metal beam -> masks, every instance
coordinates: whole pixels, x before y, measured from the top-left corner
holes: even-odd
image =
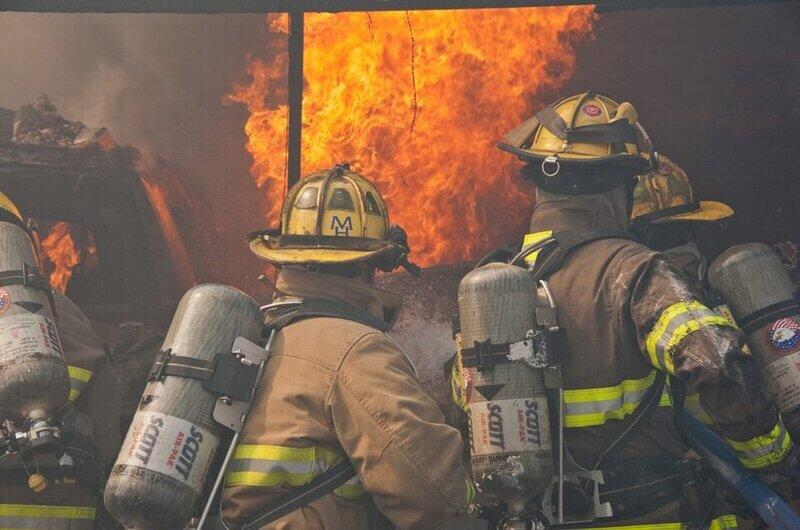
[[[726,5],[736,5],[783,2],[795,0],[597,0],[593,2],[584,0],[225,0],[72,0],[68,2],[61,0],[0,0],[0,11],[47,12],[164,13],[230,13],[307,12],[372,11],[489,8],[527,7],[594,4],[600,12],[659,7],[680,7]]]
[[[287,141],[288,155],[287,173],[288,177],[288,188],[298,182],[301,176],[302,121],[303,81],[304,15],[303,11],[292,11],[290,15],[290,28],[288,48],[289,56],[288,89],[288,137]]]

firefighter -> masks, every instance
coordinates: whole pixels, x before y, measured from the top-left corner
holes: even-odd
[[[44,530],[89,530],[115,527],[101,511],[100,495],[107,465],[118,449],[120,440],[118,401],[113,398],[120,385],[119,378],[110,364],[100,341],[85,314],[65,295],[57,291],[52,291],[54,310],[70,381],[68,404],[60,413],[67,454],[74,460],[74,469],[65,473],[63,469],[36,469],[36,463],[20,467],[19,462],[11,463],[13,455],[7,454],[0,457],[0,485],[0,528],[32,528]],[[25,220],[15,204],[0,191],[0,221],[17,224],[27,231],[39,256],[40,252],[38,233],[33,223]]]
[[[387,333],[398,313],[400,298],[371,284],[376,269],[388,271],[407,263],[406,234],[398,227],[389,227],[386,204],[375,186],[343,164],[309,175],[290,189],[282,210],[280,236],[267,232],[253,234],[250,247],[256,255],[279,267],[274,303],[265,310],[267,327],[277,329],[263,380],[227,474],[222,504],[222,520],[229,525],[251,521],[280,504],[293,511],[270,524],[263,520],[251,528],[308,529],[369,529],[377,518],[376,509],[398,528],[437,528],[465,508],[472,496],[472,488],[462,464],[462,442],[457,430],[447,425],[436,403],[424,392],[410,359]],[[293,500],[347,460],[355,469],[353,478],[335,488],[323,488],[309,505]]]
[[[796,451],[780,419],[759,386],[757,364],[741,350],[745,338],[738,329],[706,307],[672,261],[636,242],[628,229],[636,175],[650,171],[658,159],[632,105],[590,92],[568,97],[546,107],[506,135],[498,147],[524,160],[523,175],[532,179],[537,188],[537,198],[523,252],[525,265],[538,277],[548,279],[566,338],[566,353],[563,360],[565,447],[580,467],[601,470],[605,479],[599,495],[610,501],[615,517],[595,520],[594,528],[650,528],[657,524],[673,525],[658,528],[738,528],[737,517],[730,515],[707,474],[686,458],[689,448],[682,438],[677,417],[685,393],[697,392],[715,430],[729,445],[745,467],[771,483],[793,475]],[[644,486],[653,482],[664,485],[655,489]]]
[[[695,200],[690,180],[682,168],[661,154],[659,167],[647,174],[639,177],[634,192],[634,200],[631,218],[631,229],[642,243],[652,249],[668,256],[686,275],[704,295],[711,296],[706,280],[708,261],[697,245],[695,237],[698,226],[724,222],[734,215],[734,210],[725,203],[714,201],[699,201]]]

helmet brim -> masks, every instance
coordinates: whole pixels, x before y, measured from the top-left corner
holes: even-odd
[[[652,221],[653,224],[665,224],[675,222],[713,222],[732,217],[735,211],[729,206],[723,203],[715,201],[699,201],[699,208],[695,211],[669,216]]]
[[[250,240],[250,248],[253,253],[264,260],[277,265],[300,264],[344,264],[368,261],[385,253],[391,249],[392,245],[387,243],[385,247],[373,250],[360,250],[323,248],[281,247],[280,237],[271,237],[267,239],[259,237]]]

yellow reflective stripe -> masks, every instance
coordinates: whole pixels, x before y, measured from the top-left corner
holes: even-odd
[[[782,462],[790,451],[792,444],[791,440],[782,422],[778,422],[768,434],[755,437],[749,440],[741,442],[725,439],[744,466],[750,469],[758,469]]]
[[[654,382],[657,371],[653,369],[647,376],[638,379],[624,380],[617,385],[606,387],[564,390],[564,422],[566,427],[573,428],[595,426],[604,424],[609,419],[622,419],[634,411]],[[659,400],[659,406],[671,406],[671,399],[666,387]]]
[[[705,425],[709,425],[713,424],[713,421],[704,409],[700,401],[700,393],[693,393],[685,396],[684,401],[684,408],[690,415]]]
[[[229,486],[273,486],[280,485],[301,486],[310,483],[317,474],[312,472],[304,473],[297,473],[285,471],[274,471],[267,473],[251,471],[239,471],[237,472],[229,472],[226,476],[226,484]]]
[[[733,515],[724,515],[726,516],[721,516],[715,519],[710,523],[709,530],[723,530],[734,529],[738,528],[737,518]]]
[[[87,519],[91,520],[95,518],[96,508],[92,507],[57,506],[41,505],[4,504],[0,504],[0,517],[17,517],[40,518],[77,519]]]
[[[523,248],[540,243],[553,236],[553,230],[549,230],[547,231],[543,231],[527,234],[523,237]],[[529,264],[535,263],[540,250],[536,250],[525,257],[524,261]]]
[[[657,523],[630,525],[614,526],[607,526],[576,529],[577,530],[669,530],[684,530],[688,528],[686,523],[673,522],[671,523]],[[725,515],[714,519],[710,522],[708,530],[727,530],[739,528],[735,515]]]
[[[312,462],[322,460],[328,465],[332,465],[341,460],[342,455],[338,453],[319,446],[315,446],[304,448],[299,448],[269,445],[254,445],[242,444],[237,447],[234,453],[233,459],[238,460],[249,459]]]
[[[81,393],[92,377],[92,372],[88,370],[75,366],[70,365],[68,368],[68,372],[70,380],[70,391],[68,399],[71,403],[77,400]]]
[[[466,506],[470,506],[474,499],[476,494],[476,490],[472,481],[469,477],[466,479],[467,489]]]
[[[68,373],[70,378],[86,383],[90,380],[92,376],[92,371],[75,366],[70,365],[68,368]]]
[[[299,486],[307,484],[324,471],[344,458],[343,454],[321,447],[311,447],[301,448],[267,445],[242,444],[236,448],[226,478],[226,484],[230,486],[273,486],[280,485]],[[354,493],[354,487],[361,487],[356,481],[346,484],[344,491],[348,494]]]
[[[666,384],[665,386],[658,404],[659,407],[671,407],[673,403],[672,404],[672,400],[669,388]]]
[[[672,305],[662,312],[653,328],[647,336],[645,342],[647,353],[653,366],[674,375],[673,350],[683,339],[691,333],[707,326],[713,326],[734,327],[728,320],[712,311],[697,301],[686,302],[682,301]]]
[[[336,488],[333,493],[338,496],[354,500],[364,499],[367,495],[366,489],[359,485],[352,485],[346,484]]]
[[[457,365],[460,364],[460,356],[457,356],[453,361],[451,369],[450,380],[452,400],[460,409],[467,411],[468,409],[465,397],[464,386],[464,378]]]

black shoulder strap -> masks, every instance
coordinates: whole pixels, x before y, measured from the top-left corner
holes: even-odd
[[[372,327],[381,331],[388,331],[389,327],[388,323],[377,318],[363,311],[359,311],[344,303],[329,299],[315,298],[304,298],[302,302],[268,321],[268,326],[272,329],[279,330],[294,322],[304,319],[318,317],[324,317],[339,318],[356,322]]]
[[[536,280],[545,279],[559,269],[567,255],[574,250],[586,244],[603,239],[617,239],[636,240],[635,236],[629,231],[617,229],[597,229],[595,230],[571,230],[554,233],[550,242],[543,246],[538,256],[531,272]]]

